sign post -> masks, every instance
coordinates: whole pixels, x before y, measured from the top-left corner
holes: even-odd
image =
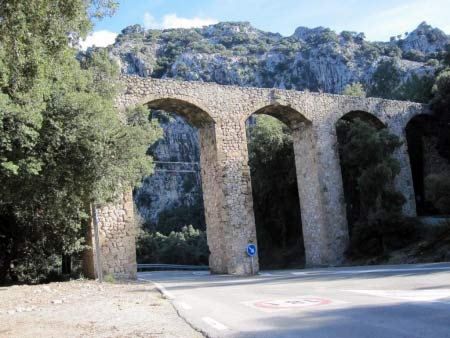
[[[99,242],[99,234],[98,223],[97,210],[95,206],[95,205],[92,206],[93,212],[94,220],[94,230],[95,246],[96,258],[97,276],[101,284],[103,281],[103,274],[101,258],[100,250],[101,250]]]
[[[250,257],[251,261],[251,274],[254,275],[254,256],[256,255],[257,249],[255,244],[251,243],[247,245],[246,251],[248,256]]]

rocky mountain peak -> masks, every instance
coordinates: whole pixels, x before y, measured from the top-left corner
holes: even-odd
[[[420,23],[417,28],[408,34],[406,34],[406,37],[402,39],[401,38],[397,40],[395,37],[391,38],[391,43],[394,42],[405,52],[416,51],[423,53],[431,53],[438,52],[444,50],[445,46],[450,43],[450,36],[446,35],[441,29],[435,28],[428,24],[424,21],[425,22]]]
[[[299,26],[295,31],[293,35],[295,37],[296,37],[301,40],[306,41],[310,38],[315,35],[318,35],[322,33],[330,31],[330,29],[321,26],[313,28],[303,27],[305,26]]]

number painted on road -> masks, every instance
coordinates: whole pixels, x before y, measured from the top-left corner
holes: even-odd
[[[300,308],[316,306],[330,304],[331,300],[323,298],[315,297],[301,297],[303,298],[291,299],[276,300],[266,301],[262,301],[254,303],[254,306],[263,308],[274,309],[283,309]]]
[[[339,300],[334,300],[326,298],[315,296],[301,296],[291,298],[266,300],[242,302],[244,305],[259,309],[265,312],[269,312],[281,310],[287,310],[304,309],[311,308],[328,305],[341,305],[346,303]]]

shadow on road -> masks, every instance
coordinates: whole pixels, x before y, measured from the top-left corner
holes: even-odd
[[[416,303],[413,307],[406,304],[360,307],[341,309],[304,312],[300,313],[297,320],[293,321],[291,316],[273,316],[265,324],[264,330],[256,331],[242,331],[236,337],[249,337],[306,338],[450,338],[450,317],[446,310],[450,310],[450,304],[432,303],[431,306],[442,307],[443,312],[430,311],[430,304]],[[249,321],[246,327],[261,327],[261,323],[257,321],[253,323]]]

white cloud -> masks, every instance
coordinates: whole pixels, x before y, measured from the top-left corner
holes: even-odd
[[[85,40],[80,41],[80,45],[83,51],[90,47],[94,46],[99,47],[105,47],[114,43],[117,36],[117,33],[112,32],[107,30],[100,30],[89,34]]]
[[[160,28],[159,25],[159,24],[155,19],[150,13],[146,12],[144,15],[144,27],[147,29],[155,29]]]
[[[194,28],[201,27],[217,23],[218,20],[211,18],[199,18],[201,17],[188,18],[178,17],[175,13],[164,15],[161,22],[156,21],[154,17],[150,13],[146,12],[144,15],[144,24],[145,28],[150,29],[159,29],[182,28]]]

